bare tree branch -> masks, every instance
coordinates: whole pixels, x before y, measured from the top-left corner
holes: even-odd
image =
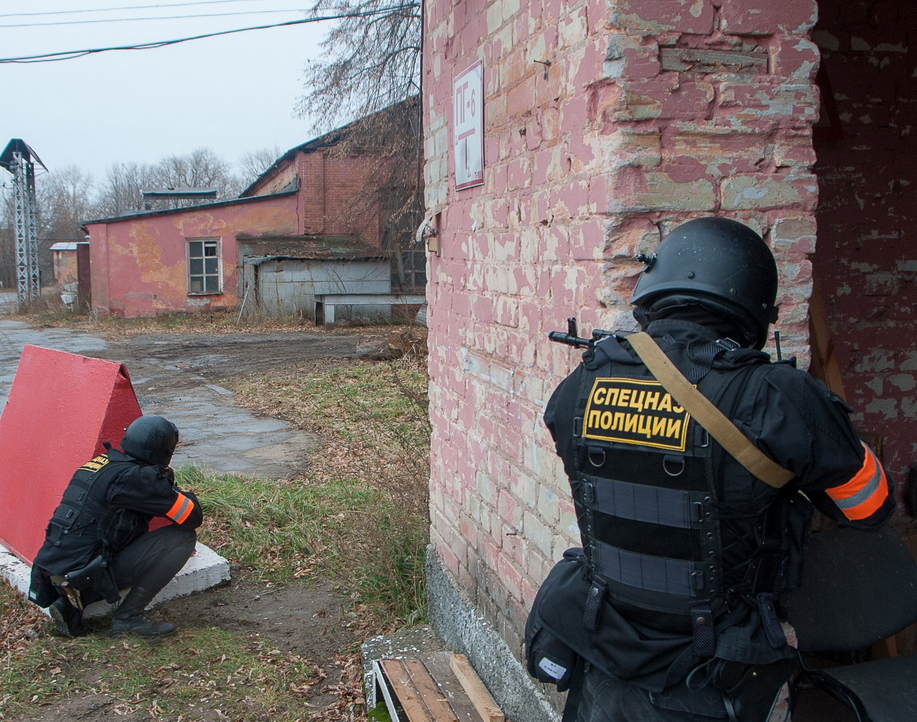
[[[324,41],[322,58],[307,62],[304,71],[305,90],[296,107],[300,116],[311,120],[316,132],[325,132],[348,123],[346,135],[332,152],[342,154],[361,152],[373,158],[373,168],[365,185],[347,205],[352,217],[381,217],[382,248],[391,252],[394,282],[403,290],[416,290],[425,283],[423,250],[415,247],[413,232],[423,218],[423,186],[421,168],[422,135],[420,94],[421,80],[422,15],[420,3],[397,0],[317,0],[310,10],[314,16],[331,11],[352,16],[337,20]]]

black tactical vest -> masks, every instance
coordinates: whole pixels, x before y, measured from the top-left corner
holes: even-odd
[[[106,501],[109,484],[136,462],[127,465],[117,458],[130,459],[119,452],[113,451],[98,456],[87,462],[77,470],[64,492],[61,502],[54,511],[46,529],[46,538],[34,561],[35,566],[44,569],[53,574],[64,574],[85,565],[101,552],[107,540],[100,538],[99,528],[106,530],[111,524],[112,511]]]
[[[573,427],[576,476],[571,479],[572,494],[592,583],[584,621],[587,628],[598,626],[605,599],[609,599],[622,613],[629,609],[681,616],[694,634],[696,651],[701,657],[713,655],[713,627],[724,608],[723,544],[719,517],[721,481],[716,478],[724,450],[613,336],[599,343],[585,363]],[[762,364],[753,362],[736,373],[708,373],[714,357],[733,348],[726,344],[708,344],[703,350],[693,349],[691,357],[681,345],[670,350],[670,359],[699,386],[710,401],[728,415],[743,385],[735,382]]]

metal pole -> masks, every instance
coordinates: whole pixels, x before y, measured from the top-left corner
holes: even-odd
[[[35,185],[34,165],[30,160],[26,160],[21,152],[13,151],[12,158],[14,182],[17,276],[17,299],[21,310],[26,304],[40,297],[40,274],[38,250],[37,199]]]
[[[37,198],[35,180],[34,163],[30,161],[26,163],[25,174],[27,192],[26,197],[28,208],[27,208],[29,280],[29,288],[30,300],[38,300],[41,295],[40,270],[38,244],[38,219]]]
[[[28,223],[26,217],[28,205],[26,197],[27,191],[24,179],[24,167],[25,163],[21,153],[13,151],[13,165],[16,243],[17,279],[17,299],[21,310],[24,305],[28,303],[30,297],[27,234]]]

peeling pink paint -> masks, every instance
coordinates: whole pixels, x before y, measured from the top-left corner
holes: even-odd
[[[807,308],[811,287],[818,182],[813,173],[812,127],[818,114],[818,94],[813,81],[818,52],[809,37],[815,0],[733,0],[727,3],[698,0],[533,1],[529,0],[432,0],[426,5],[425,101],[427,208],[438,208],[439,254],[429,262],[431,419],[449,419],[432,437],[431,511],[433,544],[447,566],[512,648],[518,650],[525,612],[543,573],[576,538],[571,509],[556,502],[569,496],[539,416],[553,387],[577,362],[577,354],[547,341],[548,331],[565,328],[567,317],[578,316],[582,329],[633,327],[628,301],[641,266],[632,256],[652,249],[671,228],[690,218],[715,212],[743,221],[763,234],[780,258],[783,351],[808,358]],[[456,192],[451,129],[453,77],[481,58],[485,61],[484,186]],[[674,50],[678,58],[717,58],[713,65],[684,61],[675,69],[662,56]],[[458,479],[466,491],[459,498],[448,494]],[[550,506],[538,501],[541,495],[556,499]]]
[[[881,438],[885,467],[900,489],[917,460],[917,405],[914,401],[913,384],[917,384],[917,257],[914,240],[917,217],[917,173],[913,160],[917,155],[917,122],[914,111],[917,94],[913,73],[917,51],[913,36],[903,43],[903,29],[917,27],[917,5],[900,0],[864,4],[850,0],[820,0],[820,19],[812,38],[822,47],[822,119],[816,129],[817,171],[819,177],[818,246],[813,265],[827,308],[835,348],[848,401],[856,410],[856,428],[869,439]]]
[[[191,310],[229,308],[237,306],[237,269],[239,261],[236,235],[293,234],[297,231],[296,196],[289,196],[222,206],[206,212],[185,210],[87,225],[90,237],[93,309],[102,315],[112,314],[128,318]],[[222,292],[210,295],[189,295],[187,291],[187,240],[203,238],[219,240],[223,279]],[[265,218],[270,218],[270,225],[264,226]]]

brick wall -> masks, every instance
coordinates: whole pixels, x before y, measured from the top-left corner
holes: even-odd
[[[380,232],[379,209],[374,199],[374,190],[369,190],[372,169],[377,165],[377,161],[367,157],[342,154],[331,148],[300,154],[298,161],[300,172],[300,194],[302,205],[302,234],[345,235],[359,234],[366,242],[376,246],[380,246]]]
[[[427,4],[424,78],[427,207],[442,209],[437,221],[442,254],[429,257],[430,411],[433,424],[431,490],[432,541],[440,560],[477,609],[519,656],[525,615],[550,566],[578,537],[567,485],[540,417],[553,387],[579,361],[574,351],[547,342],[547,331],[564,328],[567,316],[577,315],[583,329],[633,327],[628,300],[640,268],[632,256],[653,249],[667,229],[697,215],[717,213],[742,220],[760,231],[773,246],[780,261],[783,349],[806,356],[808,337],[806,315],[815,237],[816,182],[810,129],[817,115],[817,93],[813,84],[819,51],[807,36],[817,16],[814,0],[629,0],[493,0],[432,0]],[[485,123],[485,185],[456,193],[451,128],[453,78],[481,58],[484,63]]]
[[[857,410],[853,420],[862,432],[883,437],[884,464],[897,482],[904,482],[909,467],[917,462],[917,400],[917,339],[914,309],[917,302],[917,253],[914,234],[917,227],[917,68],[917,4],[903,0],[864,2],[860,0],[823,0],[819,3],[820,17],[813,38],[822,50],[824,68],[820,77],[825,100],[816,136],[820,198],[818,214],[819,237],[814,266],[824,295],[848,402]]]
[[[295,162],[291,160],[286,160],[279,167],[275,168],[271,175],[259,181],[258,185],[247,195],[266,195],[276,193],[283,190],[296,180],[296,172],[297,170]]]

